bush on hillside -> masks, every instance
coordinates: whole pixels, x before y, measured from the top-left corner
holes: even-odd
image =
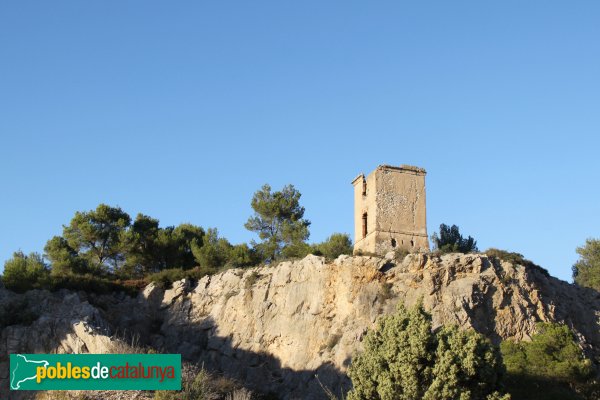
[[[198,280],[207,275],[211,275],[219,271],[215,268],[209,268],[197,267],[190,270],[186,270],[179,268],[166,269],[156,273],[148,275],[146,278],[146,282],[153,282],[164,288],[169,288],[173,282],[184,279]]]
[[[396,314],[382,317],[374,330],[369,331],[364,340],[364,352],[355,356],[349,369],[349,375],[352,380],[353,388],[348,395],[348,400],[357,400],[468,399],[472,400],[487,399],[507,399],[511,397],[499,394],[500,380],[504,371],[498,350],[484,337],[472,330],[462,331],[452,326],[446,326],[433,333],[432,328],[431,315],[424,311],[422,303],[409,310],[400,305]]]
[[[324,241],[320,243],[313,245],[313,254],[317,255],[321,255],[325,257],[330,260],[336,259],[339,256],[343,254],[352,255],[353,251],[353,247],[352,242],[348,234],[339,233],[335,233],[330,236]]]
[[[130,295],[135,295],[138,290],[135,288],[127,287],[117,281],[95,274],[89,273],[83,274],[51,272],[39,254],[33,253],[26,255],[21,252],[16,252],[11,259],[6,262],[4,272],[1,280],[7,289],[20,293],[34,289],[46,289],[52,291],[56,291],[62,289],[67,289],[75,291],[83,291],[91,293],[107,293],[117,291],[123,291]]]
[[[88,273],[89,274],[77,274],[51,275],[45,284],[44,288],[52,291],[56,291],[62,289],[66,289],[74,291],[82,291],[90,293],[104,294],[114,292],[124,292],[131,296],[137,295],[138,290],[138,286],[125,285],[120,281],[113,280],[102,276]]]
[[[489,258],[493,258],[497,259],[517,265],[521,265],[531,269],[536,269],[543,273],[544,275],[549,276],[548,271],[540,266],[525,258],[522,254],[494,248],[489,248],[484,252]]]
[[[36,312],[32,311],[32,308],[28,299],[24,296],[20,296],[0,303],[0,330],[11,325],[19,325],[28,326],[32,324],[39,316]],[[14,311],[18,309],[18,313]]]
[[[6,261],[4,265],[4,271],[2,277],[2,282],[7,289],[17,292],[24,292],[28,290],[41,288],[44,287],[49,275],[49,269],[39,254],[33,253],[26,255],[23,252],[19,251],[14,253],[12,258]]]
[[[532,338],[530,342],[525,341],[517,342],[509,340],[502,342],[501,350],[508,374],[508,379],[510,391],[514,392],[516,398],[527,397],[538,398],[535,392],[542,385],[547,385],[543,398],[553,398],[578,399],[576,389],[584,386],[593,373],[592,362],[586,358],[575,340],[575,336],[566,325],[554,323],[538,323],[537,332]]]
[[[305,242],[299,241],[290,244],[284,247],[281,251],[280,257],[278,261],[281,261],[293,259],[301,259],[305,257],[309,254],[314,254],[313,247]]]

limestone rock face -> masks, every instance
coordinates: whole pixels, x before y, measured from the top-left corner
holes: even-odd
[[[449,254],[440,257],[428,254],[412,254],[403,259],[341,256],[329,264],[322,257],[308,256],[302,260],[266,267],[247,269],[234,269],[203,278],[195,284],[186,280],[175,282],[168,291],[151,284],[135,298],[119,295],[94,296],[63,291],[52,294],[45,291],[33,291],[24,295],[40,309],[40,317],[29,326],[9,326],[2,329],[2,353],[54,351],[61,352],[102,352],[111,346],[115,332],[137,332],[143,343],[162,351],[181,353],[184,358],[244,382],[248,387],[264,392],[273,392],[285,399],[326,399],[323,385],[338,394],[350,385],[345,373],[354,353],[361,350],[361,339],[381,315],[394,312],[398,301],[410,306],[422,299],[426,309],[432,313],[434,325],[455,324],[463,328],[473,328],[497,342],[504,338],[529,339],[538,321],[557,321],[567,323],[575,332],[588,355],[600,356],[600,293],[572,285],[549,276],[541,269],[515,265],[480,255]],[[0,290],[0,304],[17,295]],[[8,371],[2,370],[2,379]]]
[[[22,295],[18,295],[4,289],[0,289],[0,304],[5,319],[10,314],[9,320],[18,323],[7,326],[0,326],[0,397],[13,399],[30,398],[33,394],[26,392],[9,392],[9,354],[20,353],[110,353],[121,341],[111,336],[111,330],[98,309],[85,300],[85,295],[62,290],[56,293],[39,290],[30,291]]]
[[[0,301],[5,309],[15,306],[10,312],[19,315],[26,315],[29,319],[36,318],[30,326],[14,325],[2,327],[0,349],[1,354],[19,353],[35,353],[50,352],[57,353],[106,352],[111,341],[109,337],[110,330],[98,309],[85,300],[77,293],[70,292],[65,290],[52,294],[46,291],[34,290],[20,296],[5,290],[0,290]]]

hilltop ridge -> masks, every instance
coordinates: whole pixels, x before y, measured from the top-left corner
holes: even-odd
[[[166,290],[152,283],[134,298],[121,294],[96,295],[82,292],[33,290],[21,295],[0,288],[0,305],[19,301],[24,314],[39,310],[29,326],[13,325],[2,328],[0,347],[1,354],[21,352],[108,352],[119,339],[117,333],[136,333],[142,344],[163,351],[181,353],[184,359],[204,364],[206,368],[237,379],[256,391],[280,393],[284,398],[325,399],[322,384],[337,393],[350,385],[345,374],[353,353],[361,349],[360,340],[379,316],[393,312],[400,301],[410,306],[421,299],[432,315],[434,325],[455,324],[463,328],[473,328],[497,343],[503,338],[526,339],[532,335],[537,321],[554,321],[566,323],[575,333],[584,351],[591,356],[600,356],[600,293],[555,279],[539,267],[517,265],[482,254],[412,254],[396,260],[391,252],[385,257],[341,256],[331,263],[320,257],[310,255],[301,260],[282,262],[275,266],[235,269],[204,277],[198,281],[179,280]],[[6,388],[7,368],[3,362],[1,377]]]

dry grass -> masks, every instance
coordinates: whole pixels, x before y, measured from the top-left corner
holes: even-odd
[[[242,388],[243,389],[237,389],[230,393],[226,395],[225,400],[252,400],[253,396],[251,392],[246,389]]]
[[[119,354],[144,354],[151,353],[150,349],[142,345],[140,339],[140,335],[137,333],[129,335],[125,332],[121,333],[117,332],[111,339],[108,353]]]
[[[203,368],[194,365],[184,364],[182,371],[182,390],[178,392],[174,391],[155,391],[154,400],[251,400],[253,396],[252,392],[248,391],[235,381],[209,372]]]

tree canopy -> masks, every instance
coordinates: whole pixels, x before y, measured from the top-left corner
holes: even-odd
[[[44,246],[44,256],[34,253],[28,256],[18,251],[6,264],[5,281],[8,287],[23,291],[38,287],[53,289],[64,287],[73,289],[82,288],[102,288],[102,292],[125,285],[133,285],[124,289],[134,289],[148,280],[157,281],[161,284],[186,277],[197,279],[225,268],[236,268],[254,266],[263,261],[276,259],[281,257],[300,258],[312,253],[335,259],[340,254],[352,254],[350,237],[344,234],[334,234],[322,243],[307,244],[310,222],[304,218],[304,209],[299,202],[301,195],[291,184],[278,191],[272,192],[269,185],[264,185],[252,198],[253,215],[244,226],[257,233],[262,242],[233,244],[219,234],[216,228],[205,229],[199,226],[188,223],[172,226],[161,227],[158,219],[139,213],[133,221],[129,214],[118,207],[101,204],[92,210],[76,212],[68,225],[64,225],[62,235],[53,236]],[[49,261],[49,265],[44,264],[44,258]]]
[[[596,239],[587,239],[585,245],[576,249],[577,252],[581,258],[573,265],[573,276],[574,280],[578,285],[592,288],[600,292],[600,240]]]
[[[96,209],[86,212],[77,212],[68,226],[64,226],[63,235],[69,246],[88,262],[90,266],[102,271],[113,271],[118,269],[124,260],[122,248],[122,236],[131,222],[130,216],[118,207],[111,207],[101,203]]]
[[[460,252],[465,253],[478,251],[477,242],[470,235],[466,239],[460,234],[458,226],[455,225],[449,226],[445,224],[441,224],[439,234],[435,233],[431,236],[435,249],[443,253],[456,252]]]
[[[123,246],[126,252],[124,265],[121,272],[131,276],[147,273],[156,272],[161,269],[161,254],[164,249],[159,240],[159,233],[160,229],[158,220],[139,213],[128,231],[123,237]]]
[[[65,238],[61,236],[55,236],[47,242],[44,248],[45,255],[52,265],[52,274],[56,275],[73,274],[82,274],[90,271],[90,270],[87,260],[79,254],[77,250],[73,249]]]
[[[343,254],[352,255],[353,251],[353,247],[352,242],[348,234],[340,233],[335,233],[330,236],[324,241],[320,243],[313,245],[314,253],[317,255],[322,255],[329,259],[335,259],[339,256]]]
[[[301,195],[299,191],[295,189],[293,185],[287,185],[280,191],[272,192],[270,185],[266,184],[259,191],[255,192],[251,202],[254,213],[246,222],[245,227],[249,230],[257,233],[262,242],[254,245],[264,258],[274,260],[280,256],[286,247],[300,246],[308,239],[310,222],[303,218],[305,210],[299,203]]]

